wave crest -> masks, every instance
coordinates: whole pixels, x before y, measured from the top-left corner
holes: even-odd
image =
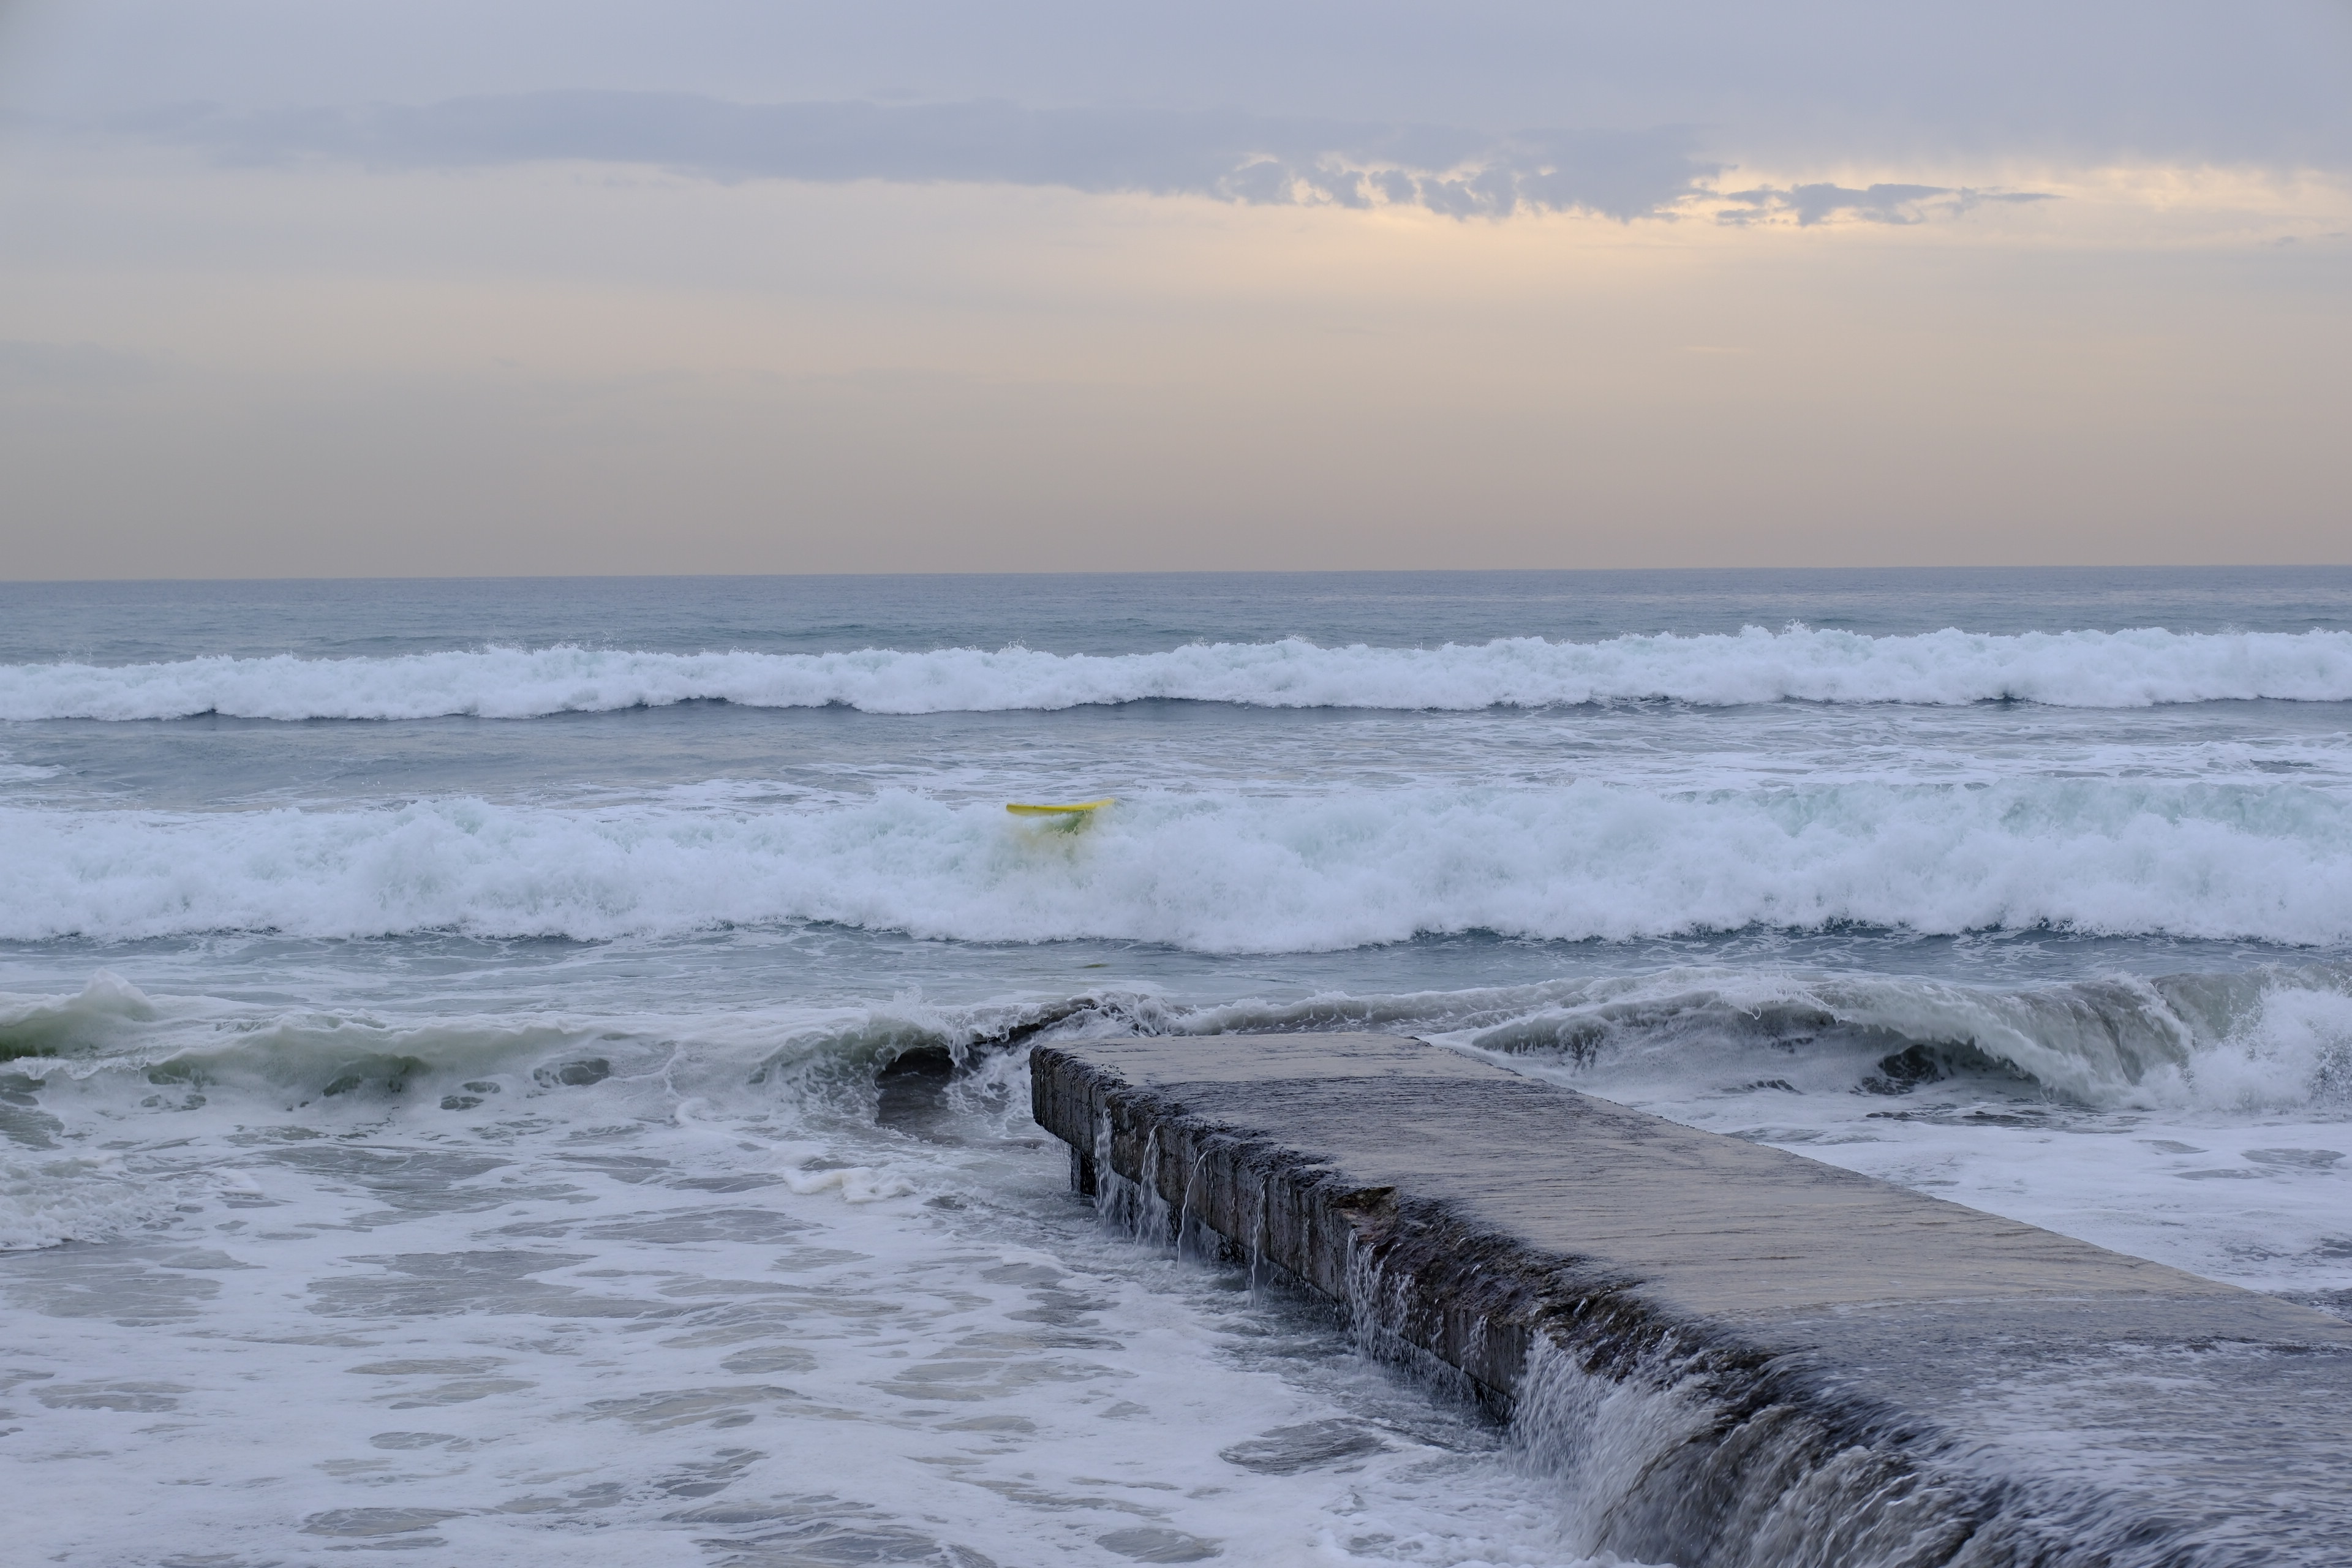
[[[814,921],[973,942],[1121,939],[1226,953],[1328,951],[1472,931],[1547,940],[1627,939],[1761,927],[1805,931],[1845,924],[1935,933],[2025,928],[2322,945],[2352,941],[2352,800],[2295,784],[2235,786],[2058,779],[1992,785],[1814,785],[1776,791],[1663,794],[1586,783],[1557,790],[1425,789],[1317,797],[1150,797],[1125,802],[1083,836],[1024,828],[996,809],[893,792],[845,806],[723,812],[653,805],[591,810],[444,798],[394,809],[159,813],[0,810],[0,939],[142,939],[235,930],[336,939],[451,930],[485,937],[603,939]]]
[[[883,714],[1056,709],[1159,699],[1267,707],[1466,710],[1660,700],[1712,707],[1780,701],[1949,705],[2011,700],[2066,707],[2124,708],[2227,700],[2352,700],[2352,632],[2178,634],[2156,628],[1998,636],[1951,631],[1886,637],[1795,626],[1730,634],[1631,636],[1588,643],[1519,637],[1431,648],[1318,646],[1297,638],[1110,656],[962,648],[797,654],[497,647],[376,658],[208,658],[121,666],[61,663],[0,666],[0,719],[138,721],[213,714],[268,720],[411,720],[459,715],[507,719],[712,700],[773,709],[840,705]]]
[[[1458,990],[1185,1004],[1149,991],[1111,990],[949,1006],[903,999],[892,1004],[579,1020],[558,1014],[418,1019],[352,1012],[269,1011],[205,996],[147,996],[103,970],[79,996],[0,996],[0,1050],[14,1065],[0,1079],[0,1102],[61,1079],[252,1093],[305,1104],[346,1097],[381,1108],[391,1098],[424,1104],[458,1080],[502,1075],[524,1097],[590,1088],[712,1098],[804,1092],[871,1110],[876,1079],[908,1058],[1002,1064],[1038,1039],[1127,1035],[1306,1034],[1358,1028],[1399,1033],[1509,1058],[1552,1058],[1605,1094],[1670,1083],[1679,1099],[1810,1060],[1812,1089],[1895,1096],[1943,1077],[2005,1078],[2020,1089],[2092,1108],[2179,1106],[2242,1110],[2352,1106],[2352,966],[2336,963],[2143,978],[2120,975],[2007,989],[1900,976],[1715,967]]]

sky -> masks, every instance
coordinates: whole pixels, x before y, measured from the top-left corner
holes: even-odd
[[[0,0],[0,576],[17,579],[819,572],[2342,563],[2352,550],[2352,0],[1595,4],[1521,0],[989,4],[977,0]]]

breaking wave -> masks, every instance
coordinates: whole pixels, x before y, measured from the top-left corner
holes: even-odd
[[[891,1084],[898,1075],[1010,1116],[1022,1113],[1024,1047],[1058,1037],[1380,1030],[1499,1054],[1614,1097],[1667,1080],[1684,1102],[1769,1085],[1800,1094],[1899,1096],[1951,1079],[1971,1106],[2001,1100],[2094,1108],[2342,1114],[2352,1108],[2352,968],[2312,964],[2242,973],[2108,979],[2006,990],[1882,976],[1718,968],[1465,990],[1186,1005],[1149,991],[1110,991],[945,1007],[906,999],[885,1005],[583,1017],[551,1008],[525,1014],[427,1017],[147,993],[102,970],[78,994],[0,994],[0,1252],[167,1228],[179,1206],[238,1180],[232,1172],[151,1159],[135,1167],[71,1134],[63,1118],[178,1116],[213,1102],[234,1121],[242,1107],[295,1113],[309,1138],[333,1131],[381,1137],[387,1115],[543,1126],[568,1115],[604,1126],[615,1112],[688,1127],[726,1108],[787,1109],[786,1123],[812,1135],[828,1117],[894,1123]],[[872,1180],[876,1197],[909,1189],[861,1168],[811,1179]]]
[[[211,812],[0,810],[0,940],[131,940],[236,930],[337,939],[449,930],[484,937],[612,938],[810,921],[969,941],[1129,940],[1223,953],[1328,951],[1472,931],[1545,940],[1623,939],[1757,928],[1811,930],[1843,924],[1933,933],[2026,928],[2324,945],[2352,940],[2352,800],[2299,784],[2197,784],[2063,779],[1976,786],[1856,784],[1739,792],[1657,793],[1583,782],[1555,790],[1420,789],[1311,797],[1156,796],[1124,802],[1082,834],[1024,827],[996,809],[897,792],[830,807],[709,810],[654,804],[592,809],[442,798],[392,808]]]
[[[1713,1053],[1737,1079],[1769,1050],[1785,1065],[1800,1050],[1824,1051],[1832,1063],[1827,1085],[1895,1096],[1946,1077],[1987,1073],[2012,1077],[2075,1104],[2107,1107],[2164,1105],[2245,1110],[2352,1103],[2352,968],[2318,963],[2230,973],[2106,977],[2007,989],[1907,977],[1744,971],[1682,972],[1574,983],[1537,1005],[1468,1023],[1454,1037],[1465,1046],[1511,1055],[1550,1055],[1618,1079],[1692,1074],[1697,1059]]]
[[[23,1104],[45,1081],[131,1076],[141,1085],[252,1091],[296,1101],[426,1100],[463,1079],[503,1077],[513,1096],[655,1083],[663,1094],[724,1096],[801,1078],[866,1082],[897,1061],[927,1054],[973,1063],[1053,1038],[1134,1035],[1305,1034],[1357,1028],[1402,1034],[1510,1058],[1553,1058],[1627,1082],[1653,1066],[1696,1092],[1713,1073],[1737,1081],[1811,1053],[1821,1089],[1895,1095],[1942,1077],[1989,1074],[2081,1106],[2196,1105],[2214,1109],[2352,1107],[2352,968],[2340,963],[2046,984],[2010,989],[1880,975],[1710,966],[1485,988],[1192,1004],[1125,989],[950,1006],[919,1002],[582,1019],[553,1009],[518,1016],[421,1018],[358,1009],[276,1008],[206,996],[152,995],[103,970],[79,994],[0,994],[0,1099]],[[1890,1083],[1882,1069],[1906,1051],[1922,1070]]]
[[[1958,632],[1878,637],[1793,626],[1778,632],[1751,627],[1735,635],[1629,636],[1591,643],[1518,637],[1433,648],[1318,646],[1303,640],[1204,645],[1121,656],[1059,655],[1018,647],[797,654],[495,647],[375,658],[205,658],[116,667],[65,662],[0,666],[0,720],[154,720],[205,714],[270,720],[408,720],[458,715],[504,719],[712,700],[758,707],[845,706],[882,714],[1056,709],[1151,700],[1183,700],[1268,707],[1468,710],[1662,699],[1710,707],[1789,700],[1950,705],[2009,700],[2068,707],[2124,708],[2227,700],[2352,700],[2352,632],[2178,634],[2157,628],[1999,636]]]

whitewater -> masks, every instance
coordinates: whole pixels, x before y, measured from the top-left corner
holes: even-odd
[[[112,815],[0,812],[12,853],[0,871],[0,937],[123,940],[238,931],[343,939],[435,931],[584,941],[810,921],[979,942],[1115,939],[1221,953],[1312,952],[1473,931],[1570,942],[1858,923],[1924,933],[2051,927],[2090,935],[2181,935],[2318,946],[2352,941],[2352,799],[2300,786],[1843,786],[1671,796],[1580,781],[1549,791],[1425,788],[1243,801],[1158,795],[1129,799],[1081,839],[1008,821],[997,804],[956,805],[898,790],[847,806],[697,808],[663,804],[593,809],[446,799],[373,809]]]
[[[2318,702],[2352,701],[2352,633],[2174,633],[2159,628],[1986,636],[1956,630],[1879,637],[1793,626],[1776,631],[1748,626],[1734,635],[1627,636],[1591,644],[1525,637],[1428,648],[1321,647],[1303,638],[1194,645],[1147,654],[1058,654],[1019,647],[789,654],[733,651],[694,655],[564,645],[540,648],[496,647],[373,658],[211,657],[112,667],[65,661],[0,668],[0,719],[145,720],[214,713],[242,718],[397,720],[457,715],[509,719],[713,700],[755,707],[842,707],[888,714],[1035,710],[1167,700],[1274,707],[1465,710],[1662,700],[1714,706],[1777,701],[1941,704],[2013,700],[2091,709],[2262,699]]]
[[[1385,1029],[2347,1316],[2352,1306],[2352,571],[1779,573],[0,586],[0,1448],[31,1478],[13,1528],[28,1555],[68,1563],[256,1564],[386,1548],[436,1562],[714,1563],[1582,1563],[1593,1497],[1471,1405],[1361,1353],[1349,1326],[1240,1272],[1163,1255],[1099,1224],[1025,1112],[1027,1049],[1072,1036]],[[1006,816],[1011,799],[1118,798],[1077,833]]]

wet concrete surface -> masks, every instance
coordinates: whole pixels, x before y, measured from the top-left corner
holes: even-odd
[[[1032,1056],[1036,1120],[1072,1146],[1074,1179],[1146,1232],[1191,1237],[1348,1303],[1370,1345],[1444,1363],[1517,1422],[1564,1478],[1594,1547],[1685,1564],[2345,1563],[2352,1554],[2352,1323],[1776,1150],[1679,1125],[1401,1037],[1356,1034],[1143,1038],[1053,1044]]]

